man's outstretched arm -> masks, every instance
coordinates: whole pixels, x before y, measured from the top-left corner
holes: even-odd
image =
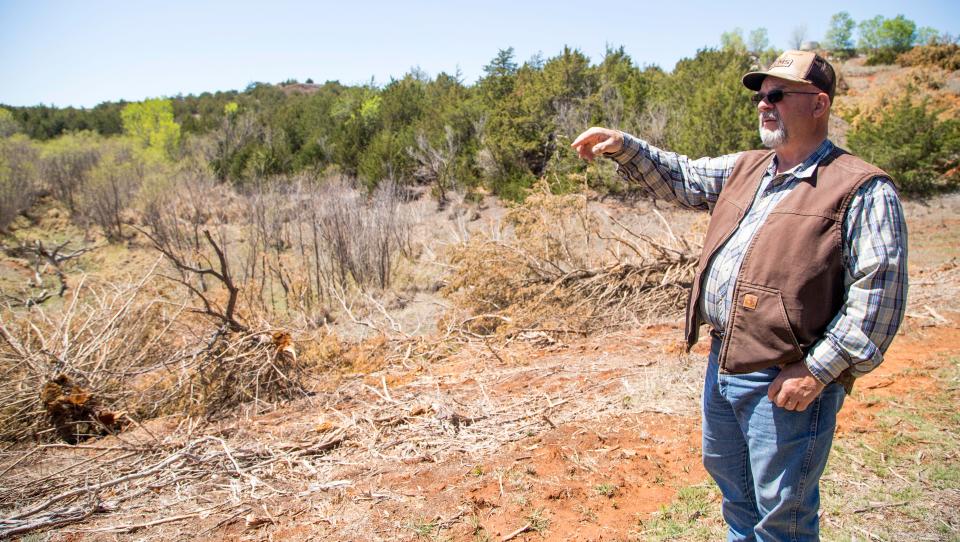
[[[687,156],[659,149],[642,140],[620,131],[594,127],[582,133],[572,144],[582,159],[591,160],[600,155],[613,159],[618,165],[618,174],[629,183],[641,187],[650,197],[674,202],[682,206],[698,209],[712,209],[724,184],[731,174],[739,153],[713,158],[708,157],[692,160]]]

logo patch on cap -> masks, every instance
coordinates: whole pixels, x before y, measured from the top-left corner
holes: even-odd
[[[788,67],[793,64],[793,59],[789,58],[781,57],[775,61],[771,68],[784,67]]]

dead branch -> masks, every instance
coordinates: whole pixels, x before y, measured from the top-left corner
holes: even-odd
[[[33,274],[32,283],[33,288],[43,288],[39,293],[22,298],[4,294],[9,299],[17,306],[31,307],[40,305],[55,295],[44,287],[43,274],[51,267],[58,280],[60,285],[56,295],[62,298],[69,287],[67,277],[62,268],[62,264],[99,248],[95,246],[87,246],[71,251],[65,250],[71,241],[65,241],[52,247],[46,247],[41,240],[37,239],[31,243],[23,242],[16,248],[1,247],[7,254],[14,257],[24,257],[31,261]]]
[[[353,308],[355,301],[351,299],[349,303],[347,301],[347,295],[345,291],[338,288],[332,288],[330,292],[350,321],[355,324],[365,327],[386,336],[393,335],[398,335],[408,339],[410,336],[403,332],[401,326],[392,318],[383,305],[374,299],[371,295],[364,293],[364,296],[368,302],[375,307],[389,324],[389,329],[377,324],[370,319],[357,317]]]
[[[153,475],[174,463],[185,458],[197,459],[189,456],[189,452],[201,441],[196,441],[178,452],[171,455],[162,461],[142,471],[133,473],[100,483],[67,491],[57,495],[31,508],[11,517],[11,519],[20,520],[33,516],[49,508],[55,504],[86,493],[92,493],[130,481]]]
[[[90,530],[83,532],[96,533],[102,532],[107,533],[131,533],[146,528],[163,524],[199,517],[205,511],[198,512],[163,518],[147,522],[125,525],[111,526],[106,528]],[[209,508],[211,510],[220,506]]]
[[[635,232],[614,217],[610,216],[611,220],[625,231],[637,238],[642,240],[650,246],[654,248],[665,257],[684,258],[689,256],[688,252],[689,246],[685,247],[687,251],[681,250],[667,246],[654,240],[649,236],[645,234]],[[669,230],[672,237],[673,235],[672,230]]]
[[[10,346],[19,357],[26,362],[29,363],[29,357],[24,349],[19,342],[8,331],[0,319],[0,338],[3,338],[6,343]]]
[[[526,532],[532,528],[532,523],[529,522],[524,525],[516,530],[508,534],[501,539],[501,542],[506,542]]]
[[[138,230],[150,239],[155,249],[162,253],[169,262],[182,272],[194,275],[200,278],[209,276],[219,281],[228,293],[226,308],[221,310],[219,306],[210,300],[205,292],[190,283],[185,279],[173,279],[177,282],[187,287],[203,304],[203,310],[197,309],[195,311],[213,318],[232,331],[245,333],[249,331],[248,327],[237,320],[235,314],[240,289],[236,284],[231,274],[228,259],[226,253],[226,241],[222,239],[220,243],[214,240],[208,228],[201,230],[209,246],[215,253],[218,265],[216,269],[211,265],[206,266],[194,265],[187,262],[184,256],[167,243],[155,235],[139,227]]]
[[[93,504],[86,507],[77,506],[47,514],[29,521],[19,521],[15,519],[0,519],[0,537],[4,538],[27,533],[36,530],[54,528],[85,521],[96,513],[101,513],[110,511],[96,500],[94,495]]]
[[[344,443],[347,437],[346,429],[340,428],[329,435],[326,439],[305,445],[301,444],[281,446],[280,449],[290,453],[297,457],[304,457],[321,454],[329,451],[339,446]]]

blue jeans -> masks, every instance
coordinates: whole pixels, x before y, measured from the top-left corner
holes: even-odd
[[[768,386],[781,370],[777,367],[747,374],[720,374],[717,360],[720,341],[714,338],[710,354],[703,395],[703,463],[723,493],[722,512],[728,527],[728,541],[800,541],[819,540],[819,479],[826,464],[836,425],[836,415],[844,401],[844,388],[836,382],[830,384],[813,403],[801,412],[785,410],[773,404],[767,397]]]

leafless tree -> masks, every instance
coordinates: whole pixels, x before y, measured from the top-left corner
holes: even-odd
[[[49,150],[44,155],[40,163],[40,171],[43,178],[49,185],[55,197],[63,203],[72,212],[76,212],[80,188],[86,182],[89,172],[96,166],[100,159],[100,152],[98,147],[79,145]]]
[[[647,141],[656,146],[661,145],[666,134],[666,130],[670,115],[666,105],[660,104],[652,104],[645,109],[637,122],[639,127],[639,131]]]
[[[203,177],[189,177],[172,186],[175,190],[152,199],[145,204],[144,221],[147,227],[138,229],[178,272],[179,276],[169,278],[185,286],[203,306],[193,311],[209,316],[219,323],[225,329],[244,332],[248,327],[239,321],[236,312],[240,289],[231,268],[230,246],[225,220],[217,220],[217,224],[208,224],[210,210],[204,207],[204,203],[211,203],[209,198],[191,198],[191,193],[199,188],[189,181],[198,181],[203,186]],[[212,279],[226,290],[227,300],[221,307],[205,280]],[[211,232],[211,226],[216,226],[216,238]]]
[[[0,140],[0,231],[5,231],[7,226],[15,219],[18,214],[29,208],[37,194],[37,183],[35,165],[37,152],[27,139],[9,138]]]
[[[311,293],[303,292],[297,276],[293,276],[293,267],[302,267],[288,252],[294,246],[293,237],[297,220],[297,211],[302,195],[302,182],[284,178],[261,180],[245,193],[243,201],[245,223],[249,229],[245,245],[244,264],[241,276],[244,283],[256,286],[246,292],[248,304],[275,311],[278,306],[275,284],[279,284],[286,302],[281,305],[289,312],[292,303],[309,305],[312,301]]]
[[[807,31],[806,25],[798,25],[792,30],[788,44],[791,49],[799,50],[804,42],[806,41]]]
[[[158,185],[153,185],[141,196],[142,208],[142,221],[156,242],[169,251],[187,258],[200,253],[206,243],[202,233],[203,229],[227,222],[231,199],[228,188],[216,182],[208,172],[194,169],[185,169]],[[202,291],[206,286],[202,276],[194,277]],[[184,271],[177,270],[185,281],[188,276]],[[192,260],[192,264],[199,265],[199,261]]]
[[[604,126],[623,127],[625,115],[623,98],[619,90],[616,85],[605,80],[601,85],[600,91],[601,111]],[[579,121],[579,126],[570,126],[574,131],[565,131],[562,133],[573,134],[577,134],[588,127],[590,113],[587,108],[582,106]]]
[[[416,146],[407,149],[408,154],[419,164],[413,175],[417,181],[435,186],[437,198],[441,206],[445,205],[448,201],[448,192],[456,187],[457,181],[455,174],[455,162],[459,149],[454,130],[448,124],[445,128],[445,138],[441,146],[433,147],[423,132],[415,136]]]
[[[134,197],[142,184],[145,175],[144,164],[135,155],[132,149],[125,146],[117,145],[100,158],[99,164],[93,169],[78,198],[78,209],[82,215],[101,227],[108,239],[119,242],[123,237],[123,224],[122,215],[131,205]]]
[[[229,164],[237,151],[255,139],[262,135],[262,125],[258,123],[252,112],[227,114],[218,130],[213,134],[214,145],[205,148],[211,153],[208,162],[214,164],[218,177],[222,180],[227,179],[229,175]]]
[[[474,132],[480,145],[476,159],[478,168],[479,168],[483,177],[489,179],[497,178],[503,175],[503,169],[495,154],[488,144],[486,133],[486,128],[488,120],[487,114],[483,114],[478,119],[473,122]]]
[[[217,281],[227,292],[227,300],[224,305],[219,304],[209,292],[200,289],[189,279],[172,278],[177,282],[185,286],[202,303],[202,308],[193,309],[193,311],[210,317],[221,324],[223,328],[232,331],[246,332],[249,328],[239,321],[236,312],[240,289],[231,272],[227,250],[228,244],[225,229],[221,227],[216,240],[208,228],[201,231],[207,245],[213,252],[215,259],[208,256],[205,251],[197,254],[198,263],[194,264],[186,255],[171,250],[146,230],[141,230],[153,243],[155,248],[163,254],[169,262],[179,270],[189,275],[194,275],[199,278],[208,277]]]

